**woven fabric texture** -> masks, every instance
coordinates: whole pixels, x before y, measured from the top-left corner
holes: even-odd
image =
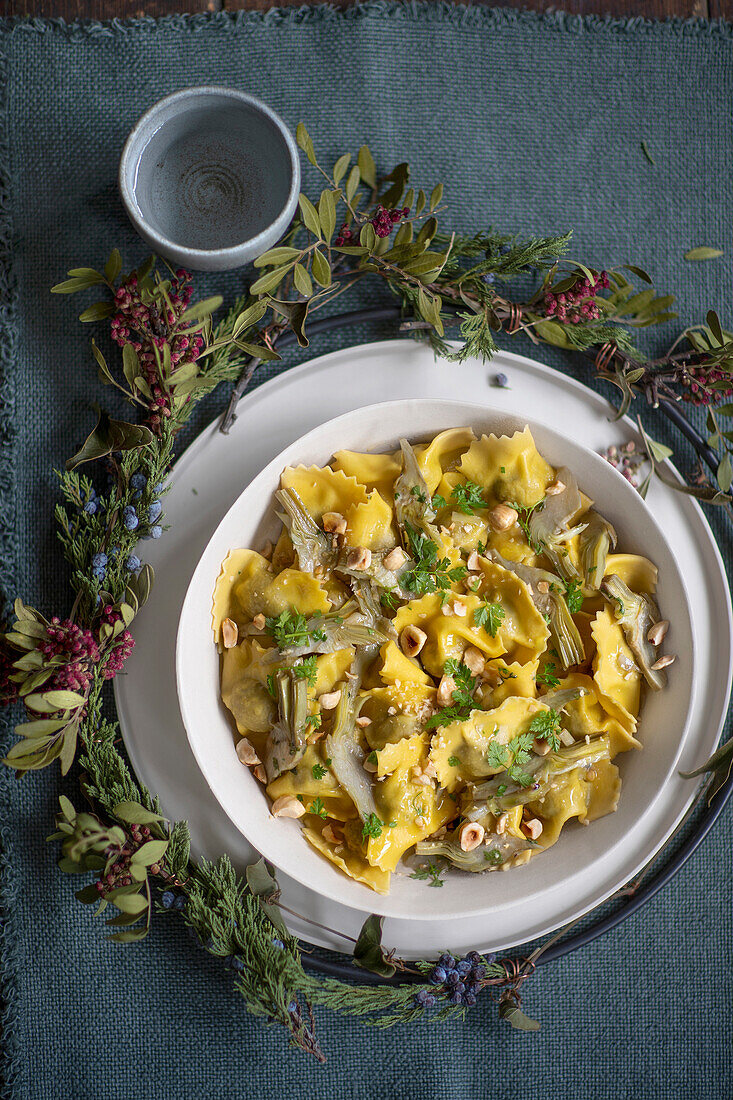
[[[342,14],[329,8],[76,26],[40,21],[0,22],[0,378],[2,393],[0,471],[3,588],[51,611],[66,609],[67,577],[53,533],[54,469],[90,428],[90,399],[101,396],[74,300],[49,297],[48,289],[71,266],[100,263],[115,244],[130,268],[146,254],[121,210],[115,172],[124,137],[141,112],[162,95],[196,83],[223,83],[261,95],[293,126],[302,118],[326,159],[368,141],[380,166],[409,159],[416,182],[445,181],[451,226],[466,231],[491,223],[525,234],[575,229],[575,254],[598,264],[635,261],[652,270],[659,286],[677,295],[684,321],[698,320],[714,305],[728,323],[733,281],[730,258],[691,265],[682,254],[696,244],[729,248],[733,204],[731,112],[733,33],[723,24],[603,20],[446,6],[375,3]],[[722,1100],[732,1094],[730,858],[733,818],[729,811],[680,875],[642,911],[590,947],[539,972],[526,986],[526,1009],[544,1023],[537,1036],[512,1032],[497,1021],[495,1004],[483,1000],[464,1023],[378,1032],[322,1012],[318,1032],[330,1060],[323,1068],[288,1048],[282,1034],[248,1018],[226,970],[194,945],[176,921],[159,919],[144,945],[120,948],[106,943],[102,924],[72,898],[75,884],[58,872],[47,842],[60,786],[54,769],[16,782],[5,769],[0,775],[3,1095],[19,1100],[268,1100],[279,1096],[329,1100],[652,1097]],[[387,332],[373,329],[318,339],[314,353]],[[543,359],[586,378],[575,360],[540,349]],[[200,283],[233,294],[242,273]],[[730,564],[730,534],[721,519],[715,528]],[[210,400],[192,430],[220,409],[222,397]],[[649,345],[662,348],[675,328],[673,322]],[[660,424],[655,434],[681,446]],[[519,339],[512,347],[533,354]]]

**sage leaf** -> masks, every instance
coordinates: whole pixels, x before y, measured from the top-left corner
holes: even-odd
[[[353,959],[354,963],[361,968],[385,977],[391,977],[396,971],[394,964],[388,960],[381,943],[383,919],[381,915],[371,914],[363,924],[354,948]]]
[[[131,801],[124,801],[115,805],[112,811],[115,817],[128,824],[132,824],[147,825],[165,820],[162,816],[155,813],[145,808],[137,802]]]
[[[138,849],[132,853],[131,862],[148,866],[158,862],[163,858],[168,847],[168,840],[149,840]]]
[[[704,246],[700,246],[689,250],[684,254],[684,259],[688,261],[702,261],[721,257],[724,254],[722,250],[716,248]]]

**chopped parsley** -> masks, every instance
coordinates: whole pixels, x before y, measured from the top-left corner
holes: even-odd
[[[551,662],[545,662],[542,672],[538,672],[535,678],[537,683],[543,683],[550,687],[554,688],[559,686],[560,680],[556,674],[557,669],[555,664]]]
[[[315,654],[301,660],[301,661],[293,666],[293,674],[296,679],[306,679],[309,686],[314,687],[316,682],[317,672],[317,658]]]
[[[580,611],[582,608],[584,598],[582,593],[580,581],[570,580],[565,584],[565,596],[569,612],[573,614]]]
[[[431,502],[433,509],[436,511],[443,509],[447,506],[447,502],[443,496],[437,493],[433,495]]]
[[[551,708],[537,713],[530,724],[529,731],[533,733],[540,739],[545,740],[553,751],[557,751],[560,746],[560,714]]]
[[[375,813],[370,813],[363,823],[362,834],[362,839],[371,838],[375,839],[380,837],[384,824]]]
[[[509,777],[518,785],[524,787],[530,786],[533,781],[533,776],[525,771],[524,766],[531,760],[531,749],[534,739],[534,733],[529,730],[512,738],[507,745],[502,745],[493,740],[490,744],[487,753],[487,761],[490,767],[505,769]],[[500,787],[497,792],[500,796],[502,792]],[[511,753],[511,764],[509,762]]]
[[[465,514],[471,515],[475,514],[476,509],[486,507],[487,504],[483,497],[481,486],[471,480],[467,480],[464,484],[455,486],[452,491],[451,495],[459,510]]]
[[[459,767],[461,762],[459,758],[455,755],[451,755],[448,759],[448,765],[451,767]]]
[[[329,757],[328,756],[325,760],[326,765],[330,767],[332,763],[332,759]]]
[[[371,751],[367,757],[367,762],[374,765],[378,765],[378,760],[376,751]]]
[[[267,690],[273,699],[277,699],[277,694],[275,682],[275,677],[273,674],[269,674],[266,678],[266,684]]]
[[[482,577],[476,577],[468,582],[468,586],[471,591],[475,593],[480,589],[482,582]]]
[[[481,540],[477,540],[477,553],[481,556],[485,555],[486,546]]]
[[[410,875],[411,879],[428,880],[431,887],[442,887],[444,883],[441,877],[445,870],[445,867],[439,868],[432,860],[429,864],[420,868]]]
[[[312,766],[312,775],[314,780],[320,780],[327,774],[327,770],[324,766],[319,763],[317,763]]]
[[[491,850],[484,852],[484,859],[492,864],[497,866],[503,862],[503,858],[501,852],[497,849],[491,849]]]
[[[414,560],[414,567],[403,577],[403,584],[408,591],[418,596],[448,590],[453,582],[463,579],[467,573],[465,565],[452,568],[449,558],[438,559],[438,546],[423,532],[406,522],[405,527],[408,539],[411,556]]]
[[[489,633],[492,638],[495,637],[498,630],[505,617],[505,612],[500,603],[494,602],[483,602],[479,607],[474,610],[474,625],[477,627],[482,627]]]
[[[416,485],[411,487],[410,492],[420,503],[427,505],[428,503],[428,498],[426,494],[419,486]]]
[[[328,815],[322,800],[319,796],[307,807],[307,812],[318,816],[323,819],[327,819]]]
[[[273,638],[280,650],[307,644],[311,638],[317,641],[326,641],[326,634],[322,629],[309,627],[307,618],[301,613],[292,608],[288,611],[283,611],[278,617],[266,617],[266,628]]]
[[[311,714],[307,716],[305,722],[306,726],[310,726],[313,730],[321,728],[322,722],[322,717],[319,711],[318,713]]]
[[[383,606],[391,610],[395,610],[397,606],[397,601],[399,597],[395,589],[384,589],[380,594],[380,601]]]

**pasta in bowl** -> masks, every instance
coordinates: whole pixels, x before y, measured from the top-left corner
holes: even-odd
[[[214,587],[212,627],[221,659],[221,698],[229,714],[241,770],[252,774],[246,798],[259,798],[271,821],[289,825],[291,843],[303,849],[286,866],[305,860],[306,845],[291,830],[300,828],[315,857],[365,889],[387,894],[394,871],[404,894],[405,876],[438,880],[446,868],[474,881],[491,871],[519,868],[554,846],[569,823],[592,824],[617,810],[622,782],[616,758],[643,743],[639,717],[643,696],[662,692],[673,657],[662,652],[668,625],[655,603],[658,567],[644,554],[633,552],[584,488],[587,462],[549,462],[528,426],[486,432],[473,423],[400,439],[399,448],[337,449],[326,463],[286,463],[255,549],[229,545]],[[686,643],[689,621],[673,622],[674,639]],[[683,690],[689,690],[689,668],[682,673]],[[268,856],[259,833],[254,843]]]

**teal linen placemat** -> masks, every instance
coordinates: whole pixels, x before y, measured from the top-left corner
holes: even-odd
[[[100,263],[116,243],[130,267],[146,254],[124,217],[116,191],[115,168],[124,138],[138,115],[161,95],[195,83],[224,83],[263,96],[293,125],[303,118],[327,158],[368,140],[381,166],[408,159],[416,181],[444,180],[452,225],[465,230],[492,222],[525,233],[576,229],[577,255],[598,263],[637,261],[652,271],[660,286],[679,295],[681,318],[697,321],[713,305],[730,326],[731,290],[733,33],[728,25],[587,19],[445,6],[376,3],[341,14],[328,8],[81,26],[39,21],[0,24],[0,293],[0,364],[3,401],[0,452],[3,587],[55,612],[69,589],[52,527],[53,469],[89,429],[93,381],[87,332],[75,322],[75,304],[47,292],[71,265]],[[6,1092],[13,1100],[280,1100],[414,1100],[661,1097],[718,1100],[731,1096],[731,858],[733,816],[729,811],[681,874],[642,911],[589,948],[539,972],[526,986],[526,1008],[544,1023],[538,1036],[515,1033],[497,1022],[495,1005],[483,999],[464,1023],[375,1033],[352,1021],[320,1013],[319,1034],[330,1061],[322,1068],[288,1048],[282,1034],[248,1018],[232,987],[231,975],[195,946],[176,922],[159,918],[145,944],[121,948],[105,943],[103,925],[73,899],[74,883],[59,873],[46,843],[60,786],[55,769],[17,781],[1,771],[2,1026]],[[316,340],[313,354],[387,332],[373,329]],[[688,265],[682,253],[701,243],[726,249],[723,260]],[[576,363],[541,348],[541,358],[586,377]],[[717,533],[730,564],[730,531],[718,522]],[[215,284],[232,295],[240,277],[229,276]],[[198,425],[221,406],[218,398],[202,412]]]

